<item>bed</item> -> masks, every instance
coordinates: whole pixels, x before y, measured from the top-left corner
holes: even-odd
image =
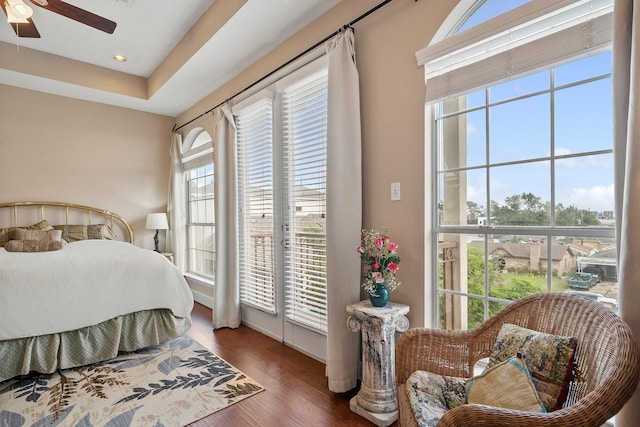
[[[193,296],[182,274],[169,260],[159,253],[133,245],[132,227],[118,214],[89,206],[57,202],[0,202],[0,361],[0,382],[33,371],[47,373],[110,359],[122,351],[132,351],[161,343],[184,334],[191,325],[190,313],[193,307]]]

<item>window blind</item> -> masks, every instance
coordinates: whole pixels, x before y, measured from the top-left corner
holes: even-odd
[[[545,68],[581,53],[585,55],[597,53],[611,45],[613,26],[613,0],[587,0],[550,2],[543,0],[533,0],[527,4],[425,48],[415,54],[419,65],[425,65],[426,95],[427,102],[434,102],[516,77],[535,70]]]
[[[285,313],[288,320],[327,333],[326,232],[326,182],[327,140],[327,70],[323,69],[284,89],[282,93],[283,137],[284,164],[283,169],[285,195],[287,203],[285,215],[285,264],[284,271],[286,295],[285,302]]]
[[[273,102],[271,98],[263,98],[236,112],[238,169],[239,225],[239,257],[240,297],[242,302],[271,313],[276,313],[274,254],[273,149]]]

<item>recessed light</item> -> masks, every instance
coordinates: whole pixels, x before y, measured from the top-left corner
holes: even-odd
[[[126,62],[127,60],[128,59],[124,56],[120,55],[115,55],[114,54],[113,59],[119,62]]]

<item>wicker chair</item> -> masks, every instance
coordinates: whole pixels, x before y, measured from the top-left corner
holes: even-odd
[[[402,335],[396,348],[396,381],[398,388],[399,426],[418,426],[403,384],[415,370],[429,371],[436,374],[470,378],[473,374],[473,368],[478,360],[490,356],[497,335],[504,322],[547,333],[576,337],[578,343],[574,363],[582,374],[581,380],[570,383],[568,396],[562,409],[547,413],[533,413],[473,404],[461,405],[446,412],[437,426],[503,426],[507,427],[544,426],[601,426],[619,411],[634,392],[640,378],[640,352],[631,330],[621,318],[598,303],[579,296],[560,293],[548,293],[529,296],[512,303],[477,328],[466,331],[448,331],[413,327]]]

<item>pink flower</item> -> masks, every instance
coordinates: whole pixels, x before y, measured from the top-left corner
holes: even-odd
[[[372,279],[377,283],[382,283],[384,280],[384,278],[381,272],[373,272],[371,275]]]
[[[372,270],[378,270],[379,266],[378,262],[376,261],[374,261],[371,266]]]
[[[396,252],[397,248],[398,248],[398,244],[394,242],[390,242],[388,247],[390,252]]]
[[[381,238],[377,238],[379,239],[376,239],[375,245],[377,249],[382,249],[384,245],[384,240]]]
[[[399,268],[397,264],[395,263],[390,263],[387,265],[387,269],[392,273],[396,273],[397,272]]]
[[[365,248],[363,246],[359,246],[357,249],[357,253],[358,252],[362,254],[366,253],[365,252]]]

